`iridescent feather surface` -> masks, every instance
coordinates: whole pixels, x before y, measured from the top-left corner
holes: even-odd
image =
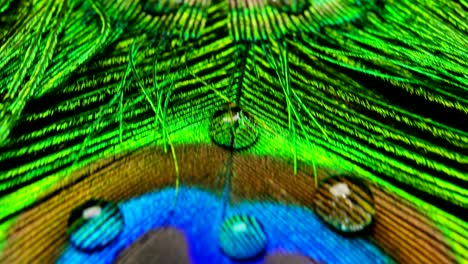
[[[468,263],[468,86],[468,2],[462,0],[119,0],[0,0],[0,263],[198,263],[352,263]]]

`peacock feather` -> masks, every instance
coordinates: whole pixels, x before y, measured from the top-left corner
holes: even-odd
[[[459,0],[110,0],[0,0],[0,263],[137,263],[132,249],[147,240],[169,245],[172,237],[182,236],[184,256],[174,263],[237,263],[236,257],[249,259],[250,263],[270,263],[277,251],[324,263],[468,263],[468,225],[466,221],[468,197],[468,1]],[[175,227],[168,239],[158,233],[161,227]]]

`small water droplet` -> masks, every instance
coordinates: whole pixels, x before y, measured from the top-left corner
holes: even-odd
[[[349,176],[342,175],[331,177],[324,180],[320,183],[314,195],[314,203],[315,211],[319,217],[338,231],[347,233],[354,232],[358,232],[363,230],[371,224],[375,213],[374,203],[372,193],[366,185],[358,179]]]
[[[89,200],[82,205],[74,209],[71,213],[68,223],[69,227],[68,230],[70,243],[77,248],[84,251],[90,251],[102,249],[114,240],[122,231],[124,226],[122,214],[116,204],[110,202],[98,200]]]
[[[147,0],[144,5],[144,9],[146,12],[151,13],[157,15],[162,15],[172,13],[178,11],[179,9],[182,5],[184,1],[182,0]]]
[[[220,247],[225,254],[232,259],[241,260],[245,260],[253,258],[260,255],[261,253],[265,251],[267,244],[267,237],[261,225],[257,219],[253,217],[244,215],[235,215],[226,219],[223,224],[219,238]]]
[[[304,0],[268,0],[269,5],[283,12],[284,12],[292,14],[298,14],[302,13],[306,10],[308,5],[308,1]]]
[[[238,150],[247,148],[254,144],[258,136],[258,128],[253,119],[250,115],[243,111],[238,107],[226,107],[216,112],[210,124],[210,135],[215,144],[229,149]]]

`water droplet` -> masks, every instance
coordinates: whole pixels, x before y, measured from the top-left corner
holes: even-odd
[[[258,137],[258,128],[253,119],[250,115],[243,111],[238,107],[226,107],[216,112],[210,124],[210,135],[215,144],[230,149],[237,150],[244,149],[254,144]]]
[[[245,260],[253,258],[260,255],[265,250],[267,243],[267,237],[261,225],[257,219],[253,217],[244,215],[234,215],[224,221],[219,238],[220,247],[225,254],[232,259],[241,260]]]
[[[147,0],[145,4],[144,5],[144,10],[149,13],[151,13],[156,15],[160,15],[172,13],[178,11],[179,9],[182,5],[184,1],[182,0]]]
[[[324,180],[320,183],[314,195],[314,205],[316,214],[323,220],[337,230],[346,233],[362,231],[371,224],[375,213],[374,203],[372,193],[366,185],[358,179],[348,176],[341,175],[339,176],[331,177]]]
[[[306,10],[308,5],[308,1],[304,0],[268,0],[268,4],[273,7],[283,12],[293,14],[298,14],[302,13]]]
[[[122,214],[116,204],[109,202],[98,200],[90,200],[72,211],[68,223],[69,227],[68,230],[70,243],[77,248],[84,251],[90,251],[102,249],[114,240],[122,231],[124,226]]]

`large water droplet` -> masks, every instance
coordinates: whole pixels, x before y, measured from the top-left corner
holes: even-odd
[[[258,128],[253,119],[250,115],[243,111],[238,107],[226,107],[216,112],[210,124],[210,135],[214,143],[225,148],[236,150],[244,149],[254,144],[258,136]]]
[[[306,9],[308,5],[308,1],[304,0],[268,0],[268,4],[273,7],[283,12],[293,14],[298,14],[303,13]]]
[[[347,233],[354,232],[358,232],[363,230],[371,224],[375,213],[374,203],[372,194],[368,187],[361,181],[352,177],[342,175],[324,179],[319,185],[314,195],[314,205],[316,214],[326,222],[338,231]]]
[[[111,243],[122,231],[124,226],[122,214],[116,204],[110,202],[97,200],[90,200],[72,211],[68,222],[69,226],[68,230],[70,243],[75,247],[81,250],[86,251],[99,250]]]
[[[156,15],[160,15],[172,13],[178,11],[178,10],[182,5],[184,1],[182,0],[146,0],[144,6],[144,10],[149,13],[155,14]]]
[[[225,254],[232,259],[241,260],[245,260],[253,258],[264,252],[267,245],[267,237],[262,227],[257,219],[251,216],[239,215],[234,215],[224,221],[219,238],[220,247]]]

